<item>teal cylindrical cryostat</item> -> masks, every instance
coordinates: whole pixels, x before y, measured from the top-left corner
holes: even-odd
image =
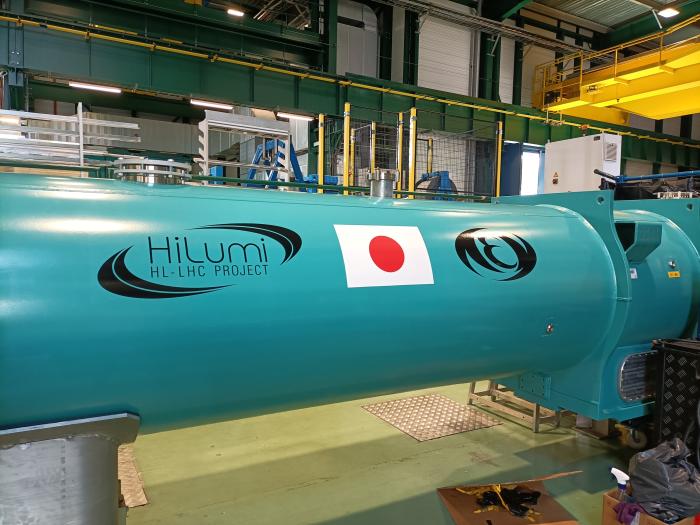
[[[596,231],[578,213],[559,207],[362,198],[290,192],[187,186],[152,187],[121,181],[4,174],[0,178],[0,357],[0,427],[5,428],[127,411],[139,415],[145,432],[277,410],[481,378],[496,378],[533,369],[545,372],[570,367],[600,345],[612,321],[617,299],[616,280],[608,250]]]

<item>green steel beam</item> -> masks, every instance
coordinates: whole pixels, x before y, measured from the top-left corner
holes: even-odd
[[[479,97],[491,100],[499,100],[500,59],[500,54],[501,42],[499,37],[495,37],[482,32],[481,37],[479,68]]]
[[[74,103],[83,102],[86,111],[90,110],[92,106],[104,107],[117,109],[130,110],[136,113],[148,113],[172,116],[174,121],[179,120],[196,122],[204,118],[204,109],[191,105],[187,99],[177,100],[172,100],[157,98],[125,92],[117,96],[110,94],[68,88],[62,85],[32,81],[29,85],[33,100],[39,99],[52,100]],[[30,110],[35,110],[30,105]]]
[[[563,28],[560,25],[561,21],[557,21],[556,25],[551,24],[526,16],[518,16],[518,18],[523,20],[523,22],[531,26],[535,27],[560,34],[563,38],[564,36],[592,44],[600,41],[596,39],[600,37],[599,33],[594,33],[594,36],[590,37],[583,35],[578,32]]]
[[[338,0],[323,0],[324,9],[323,13],[324,27],[323,41],[325,46],[324,53],[324,59],[323,70],[328,73],[335,73],[337,60],[337,37],[338,15]]]
[[[524,51],[524,43],[516,41],[514,47],[513,83],[513,88],[512,103],[515,105],[520,105],[522,98],[522,85],[523,73]],[[524,27],[524,22],[520,17],[516,17],[516,25],[519,27]]]
[[[187,3],[181,0],[113,0],[109,1],[91,0],[25,0],[25,11],[30,11],[64,17],[68,15],[73,20],[83,20],[86,12],[92,16],[91,22],[107,24],[112,20],[132,22],[136,31],[139,27],[138,17],[134,19],[133,14],[148,15],[174,21],[178,23],[194,23],[201,27],[208,28],[216,27],[237,31],[248,31],[252,34],[261,33],[271,36],[306,42],[319,42],[318,33],[288,27],[281,24],[269,22],[261,22],[253,18],[255,7],[247,9],[245,1],[236,3],[247,12],[246,16],[239,18],[229,16],[224,10]],[[318,3],[314,0],[310,0],[310,4]]]
[[[386,5],[380,5],[374,10],[377,16],[377,20],[379,37],[379,65],[378,63],[379,78],[386,80],[391,80],[392,62],[392,42],[393,20],[393,7]]]
[[[186,4],[180,1],[150,0],[122,0],[115,2],[100,2],[85,0],[27,0],[10,4],[13,9],[3,13],[31,17],[39,22],[71,24],[96,31],[117,28],[126,34],[145,36],[151,41],[161,41],[179,43],[211,51],[226,50],[233,53],[320,68],[325,47],[318,33],[285,27],[280,24],[260,22],[248,17],[236,20],[222,11]]]
[[[613,46],[648,35],[658,32],[659,28],[655,18],[650,11],[649,13],[637,18],[634,20],[616,27],[613,31],[603,35],[599,35],[595,49],[602,49]],[[679,15],[675,17],[667,19],[660,18],[662,24],[666,27],[672,26],[700,13],[700,0],[691,0],[674,7],[679,10]]]
[[[416,85],[418,81],[418,64],[419,42],[419,17],[417,13],[405,10],[404,48],[403,81],[405,84]]]
[[[484,16],[496,20],[504,20],[516,14],[521,9],[534,1],[532,0],[490,0],[483,3],[482,10],[482,16]]]

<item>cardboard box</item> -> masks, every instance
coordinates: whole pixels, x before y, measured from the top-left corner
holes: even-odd
[[[617,514],[614,509],[619,502],[617,497],[618,489],[614,489],[603,495],[603,512],[602,525],[620,525],[617,519]],[[639,525],[665,525],[663,522],[647,514],[642,514],[639,521]],[[675,525],[692,525],[696,524],[697,518],[690,517],[676,523]]]
[[[534,517],[535,521],[520,517],[514,516],[504,509],[500,508],[494,510],[478,512],[481,507],[477,504],[477,495],[464,493],[488,487],[492,485],[471,485],[455,487],[438,488],[438,493],[456,525],[529,525],[533,523],[541,525],[577,525],[578,523],[552,496],[548,494],[544,486],[544,481],[569,475],[574,473],[566,473],[540,478],[517,482],[500,483],[500,486],[506,488],[524,487],[541,493],[538,504],[532,509],[538,513]]]

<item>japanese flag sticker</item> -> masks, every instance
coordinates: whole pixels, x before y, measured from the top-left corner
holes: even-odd
[[[434,284],[431,262],[420,230],[414,226],[334,225],[342,253],[348,288],[386,286],[419,285]]]

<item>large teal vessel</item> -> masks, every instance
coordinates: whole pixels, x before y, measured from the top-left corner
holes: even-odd
[[[640,201],[615,212],[611,193],[597,192],[505,200],[491,204],[379,199],[185,185],[154,186],[111,180],[4,174],[0,176],[0,426],[5,429],[124,412],[138,415],[146,432],[343,399],[482,378],[505,378],[523,395],[553,408],[568,408],[593,417],[633,418],[645,412],[646,399],[626,399],[620,389],[620,372],[627,356],[647,351],[653,338],[688,336],[695,328],[700,290],[700,209],[694,201],[675,201],[657,210]],[[362,243],[380,237],[398,242],[402,268],[382,267],[393,245],[369,255]],[[341,242],[338,226],[353,226],[351,240]],[[349,278],[360,274],[360,286]]]

